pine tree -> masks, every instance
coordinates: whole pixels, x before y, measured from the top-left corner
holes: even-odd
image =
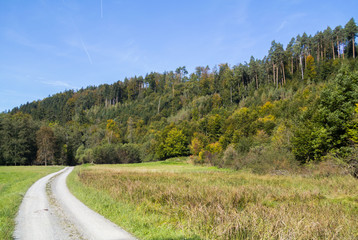
[[[350,46],[352,47],[352,55],[354,59],[355,57],[355,38],[357,35],[358,31],[358,27],[355,22],[353,18],[350,19],[350,20],[345,26],[344,30]]]

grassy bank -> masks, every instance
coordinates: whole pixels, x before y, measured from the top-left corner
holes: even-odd
[[[28,166],[6,167],[2,166],[0,169],[0,239],[12,239],[12,235],[14,228],[15,224],[14,219],[18,210],[20,204],[24,195],[29,187],[37,180],[42,177],[50,173],[60,170],[63,167],[58,167]]]
[[[70,189],[77,197],[93,209],[142,239],[330,239],[358,239],[358,189],[357,180],[349,176],[317,177],[257,175],[246,172],[237,172],[216,169],[211,167],[201,167],[179,162],[163,162],[126,165],[107,165],[81,166],[77,167],[68,180]]]

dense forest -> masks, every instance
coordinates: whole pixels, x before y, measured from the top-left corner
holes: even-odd
[[[273,41],[267,55],[262,60],[251,57],[250,61],[236,65],[220,64],[211,68],[207,66],[196,67],[195,73],[188,73],[185,66],[163,73],[151,72],[146,75],[127,78],[109,85],[91,86],[77,91],[69,90],[38,101],[25,104],[8,112],[0,114],[0,165],[62,164],[72,165],[86,163],[127,163],[160,160],[177,156],[190,156],[193,162],[237,169],[250,168],[258,172],[274,171],[292,168],[306,163],[324,161],[331,159],[349,164],[357,157],[358,129],[358,65],[355,38],[358,32],[358,28],[353,18],[344,26],[330,27],[311,36],[304,33],[291,39],[286,48],[280,43]]]

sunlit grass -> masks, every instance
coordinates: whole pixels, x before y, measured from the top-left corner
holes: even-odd
[[[27,190],[35,181],[48,174],[57,171],[63,167],[56,167],[48,166],[50,167],[36,166],[24,166],[8,167],[2,166],[4,167],[0,167],[0,239],[12,239],[12,234],[14,230],[15,223],[14,219],[18,210],[20,204]]]
[[[163,162],[126,165],[117,165],[79,166],[70,176],[69,183],[71,191],[79,198],[89,206],[142,239],[304,239],[358,239],[358,189],[357,180],[349,176],[319,177],[256,175],[251,173],[216,169],[211,167],[201,167],[181,162]]]

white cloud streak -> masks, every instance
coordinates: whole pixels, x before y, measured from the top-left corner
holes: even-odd
[[[93,64],[91,57],[82,39],[81,40],[80,38],[83,49],[85,52],[91,65]]]
[[[284,20],[276,30],[276,32],[279,32],[280,31],[287,25],[288,21],[286,20]]]
[[[41,83],[48,85],[54,86],[57,87],[65,87],[69,89],[76,89],[76,87],[69,84],[63,81],[53,81],[49,80],[47,81],[41,81]]]

